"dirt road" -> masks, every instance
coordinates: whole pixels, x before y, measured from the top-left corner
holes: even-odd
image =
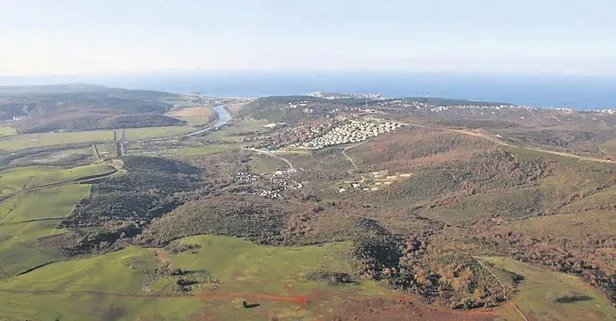
[[[491,274],[502,287],[503,293],[503,297],[507,300],[509,300],[506,295],[506,288],[504,282],[486,266],[485,267],[484,263],[480,261],[482,260],[476,259],[476,262],[478,262],[480,266],[486,270],[489,274]],[[510,301],[514,309],[520,316],[524,321],[529,321],[522,312],[513,301]]]
[[[496,144],[507,147],[512,147],[521,148],[533,151],[551,154],[564,157],[572,158],[584,161],[589,161],[594,162],[616,164],[616,162],[604,159],[592,157],[584,156],[566,152],[561,152],[532,147],[511,144],[501,140],[497,137],[489,135],[488,134],[475,131],[446,128],[445,128],[416,123],[407,123],[410,125],[418,127],[425,128],[438,129],[447,131],[466,135],[486,139]]]
[[[284,162],[289,166],[289,170],[294,170],[294,167],[292,163],[287,159],[283,157],[277,155],[273,152],[265,151],[253,148],[245,148],[245,149],[259,154],[266,155],[271,157],[276,158]]]
[[[16,192],[6,195],[0,196],[0,204],[4,201],[17,195],[29,192],[36,191],[41,189],[53,187],[57,187],[72,184],[84,184],[93,181],[110,177],[118,172],[118,169],[114,169],[113,171],[106,173],[98,175],[94,175],[86,177],[79,178],[72,180],[58,182],[31,187],[22,189]]]

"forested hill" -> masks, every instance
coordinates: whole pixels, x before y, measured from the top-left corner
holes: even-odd
[[[62,85],[21,87],[0,87],[0,121],[17,120],[13,126],[21,133],[31,133],[64,130],[72,131],[129,127],[169,126],[182,125],[183,121],[162,115],[172,108],[171,100],[179,95],[164,92],[137,90],[130,90],[83,84]]]

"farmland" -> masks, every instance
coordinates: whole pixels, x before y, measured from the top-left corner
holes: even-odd
[[[7,136],[15,135],[16,134],[16,130],[14,128],[10,127],[0,127],[0,137]]]
[[[14,136],[10,136],[0,140],[0,150],[11,151],[16,151],[29,148],[85,143],[104,142],[111,142],[114,138],[112,130],[100,130],[96,131],[68,132],[57,133],[30,134]],[[125,132],[126,137],[135,140],[139,140],[181,135],[194,131],[194,127],[190,126],[176,126],[174,127],[155,127],[126,129]]]

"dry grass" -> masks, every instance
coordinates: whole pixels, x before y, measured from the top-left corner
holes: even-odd
[[[168,114],[169,116],[178,117],[208,117],[213,116],[214,112],[212,108],[205,106],[201,106],[203,107],[191,107],[174,110],[170,111]]]
[[[240,102],[242,103],[237,103],[228,105],[227,107],[228,111],[232,114],[236,114],[245,106],[250,102]]]

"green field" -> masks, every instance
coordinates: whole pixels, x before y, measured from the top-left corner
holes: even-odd
[[[0,126],[0,137],[7,136],[17,135],[15,134],[17,133],[16,130],[12,127],[8,127]]]
[[[0,277],[13,275],[27,269],[62,257],[61,253],[56,249],[42,245],[39,240],[45,237],[66,233],[67,232],[56,228],[61,219],[70,215],[78,202],[90,194],[90,185],[70,185],[66,186],[43,189],[31,194],[19,195],[0,203]]]
[[[610,306],[610,302],[602,295],[579,279],[565,274],[539,270],[519,263],[510,259],[492,257],[481,260],[491,263],[495,267],[521,275],[524,279],[519,286],[519,291],[513,301],[528,320],[576,320],[593,321],[616,320],[616,311]],[[562,303],[558,300],[565,301],[570,297],[580,297],[572,302]]]
[[[67,232],[56,228],[61,219],[69,216],[78,202],[90,194],[90,185],[84,184],[74,184],[64,186],[51,187],[32,190],[17,194],[0,202],[0,277],[10,276],[35,266],[61,258],[60,250],[40,244],[40,239]],[[51,184],[71,181],[82,177],[113,172],[113,168],[103,164],[94,164],[67,169],[63,169],[40,167],[27,167],[5,170],[0,172],[0,195],[8,195],[22,190]]]
[[[180,135],[187,134],[196,130],[194,127],[186,125],[188,126],[178,126],[158,127],[136,128],[125,129],[125,139],[130,141],[135,140],[147,139],[163,137],[174,136]]]
[[[165,252],[165,257],[172,265],[186,271],[207,271],[220,283],[217,289],[208,288],[196,289],[193,296],[175,297],[167,290],[174,285],[172,278],[156,277],[146,271],[160,264],[152,250],[134,247],[106,255],[55,263],[18,277],[0,281],[0,310],[6,311],[6,317],[45,320],[61,316],[61,320],[105,320],[109,313],[119,313],[117,320],[150,320],[187,320],[196,315],[206,315],[217,316],[217,320],[268,320],[270,313],[284,319],[313,320],[319,315],[328,313],[342,298],[393,294],[393,291],[383,289],[372,282],[364,282],[358,285],[333,286],[305,279],[308,273],[324,270],[342,272],[352,272],[347,257],[350,243],[336,243],[319,246],[288,248],[261,246],[237,238],[216,236],[199,236],[181,240],[182,243],[197,243],[201,245],[198,253],[172,255]],[[258,309],[243,309],[240,303],[244,300],[261,304]],[[295,297],[305,297],[308,303],[303,305],[297,303]]]
[[[268,123],[266,121],[253,119],[251,118],[245,118],[240,120],[233,120],[229,125],[222,128],[221,130],[212,132],[207,135],[208,139],[214,140],[218,140],[228,142],[241,142],[242,138],[251,137],[253,133],[261,134],[269,131],[270,130],[262,126]]]
[[[216,316],[218,320],[269,320],[272,314],[284,319],[311,320],[331,312],[343,299],[398,295],[372,281],[335,286],[322,281],[312,281],[307,278],[308,274],[321,271],[336,272],[352,274],[354,270],[350,263],[349,254],[351,243],[347,242],[304,247],[278,247],[257,245],[248,241],[231,237],[203,235],[179,240],[175,244],[199,244],[200,248],[194,253],[173,254],[169,251],[157,250],[161,254],[157,258],[155,250],[131,246],[116,252],[97,256],[68,259],[47,240],[51,237],[71,232],[56,228],[61,219],[70,215],[78,202],[90,194],[90,185],[74,184],[70,185],[44,188],[16,195],[0,203],[0,308],[2,320],[184,320],[204,316]],[[91,165],[71,169],[21,168],[3,171],[5,187],[15,189],[24,185],[47,184],[101,172],[110,169],[104,165]],[[187,296],[176,293],[178,277],[158,274],[156,269],[166,265],[169,261],[172,268],[179,268],[193,275],[208,275],[208,280]],[[257,309],[244,309],[240,303],[244,300],[262,305]],[[19,274],[47,263],[51,263],[24,274]]]
[[[5,137],[0,140],[0,150],[11,151],[15,151],[30,148],[70,144],[74,144],[94,142],[106,142],[113,141],[113,130],[98,130],[96,131],[66,132],[58,133],[46,133],[17,135]],[[172,136],[185,134],[195,130],[193,126],[185,126],[153,127],[125,129],[125,139],[130,140],[137,140]]]
[[[102,174],[111,173],[114,169],[108,165],[102,164],[93,164],[67,169],[60,169],[48,167],[25,167],[9,169],[0,171],[0,196],[10,194],[24,189],[74,180],[79,178],[84,177]]]
[[[211,144],[206,146],[200,147],[188,147],[176,149],[167,150],[162,154],[165,156],[194,156],[214,154],[222,151],[237,148],[236,146],[230,145]]]

